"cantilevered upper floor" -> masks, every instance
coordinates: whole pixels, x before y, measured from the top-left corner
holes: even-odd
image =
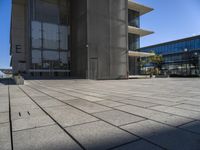
[[[154,9],[137,3],[132,1],[133,0],[128,0],[128,10],[129,8],[128,13],[128,31],[130,34],[139,35],[137,36],[142,37],[153,33],[154,32],[145,29],[141,29],[140,26],[140,16],[152,11]]]

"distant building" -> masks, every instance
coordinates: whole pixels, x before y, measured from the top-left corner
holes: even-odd
[[[163,68],[162,66],[163,72],[174,75],[186,75],[184,76],[193,75],[199,75],[200,73],[200,34],[199,36],[195,36],[187,38],[177,40],[159,44],[154,45],[145,47],[138,49],[141,52],[153,52],[157,54],[162,55],[164,59]],[[145,67],[150,67],[151,65],[147,66]]]
[[[93,79],[127,79],[130,74],[134,73],[137,67],[134,66],[137,59],[132,57],[129,58],[129,50],[132,51],[131,56],[137,57],[141,54],[133,52],[140,47],[139,46],[140,37],[153,33],[152,32],[140,29],[140,16],[153,10],[153,9],[128,0],[12,0],[12,10],[11,33],[11,37],[10,41],[11,45],[11,64],[14,75],[19,73],[27,77],[73,77]]]

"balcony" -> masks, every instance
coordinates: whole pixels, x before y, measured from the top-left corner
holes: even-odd
[[[137,3],[130,0],[128,0],[128,9],[136,11],[140,13],[140,16],[152,11],[154,9]]]
[[[149,35],[154,33],[155,32],[146,30],[131,26],[128,26],[128,31],[129,33],[139,35],[141,37]]]

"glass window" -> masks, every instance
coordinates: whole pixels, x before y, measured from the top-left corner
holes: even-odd
[[[41,23],[37,21],[33,21],[32,24],[32,47],[35,48],[41,48],[42,43],[41,40],[42,36],[41,33]]]
[[[67,50],[68,48],[68,28],[65,26],[60,26],[60,48],[64,50]]]
[[[140,25],[140,17],[139,19],[140,15],[139,12],[132,10],[129,9],[128,12],[128,22],[130,26],[138,27],[139,29]]]
[[[60,55],[60,59],[61,63],[66,64],[68,64],[68,53],[66,52],[61,52]]]
[[[32,63],[38,64],[42,63],[41,55],[41,51],[39,50],[32,50]]]
[[[58,25],[47,23],[43,23],[43,34],[44,38],[43,36],[44,40],[43,38],[44,42],[44,48],[47,49],[59,49],[59,44],[58,29]]]
[[[55,51],[44,51],[43,54],[43,59],[46,60],[59,60],[59,52]]]

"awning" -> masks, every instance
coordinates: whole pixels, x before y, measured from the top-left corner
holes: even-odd
[[[134,10],[140,13],[140,15],[143,15],[153,10],[153,8],[148,7],[137,3],[130,0],[128,2],[128,8],[132,10]]]
[[[144,36],[154,33],[154,32],[142,29],[131,26],[128,26],[128,32],[134,34],[141,36],[141,37]]]
[[[149,53],[136,51],[129,51],[129,57],[148,57],[156,55],[154,54],[156,53]]]

